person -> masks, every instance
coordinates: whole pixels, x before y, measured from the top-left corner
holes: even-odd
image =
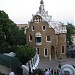
[[[53,69],[51,69],[51,75],[53,75]]]
[[[49,71],[50,75],[51,75],[51,69],[49,67]]]
[[[43,75],[50,75],[50,73],[46,68],[45,70],[45,74]]]
[[[29,75],[31,75],[31,69],[29,65]]]
[[[61,69],[61,65],[62,61],[60,56],[59,65],[58,64],[59,71]]]
[[[54,75],[56,75],[56,69],[54,69]]]
[[[59,75],[59,70],[57,68],[57,75]]]
[[[61,65],[60,62],[58,67],[60,68],[58,69],[61,69]]]

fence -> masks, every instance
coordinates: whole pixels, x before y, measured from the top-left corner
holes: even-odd
[[[39,61],[39,55],[37,53],[33,58],[26,63],[26,65],[22,65],[23,73],[23,75],[28,75],[29,70],[29,66],[32,72],[34,68],[34,70],[38,67]]]

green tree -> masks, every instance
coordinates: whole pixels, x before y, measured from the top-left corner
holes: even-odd
[[[19,30],[18,37],[18,44],[21,45],[25,45],[26,43],[26,35],[24,34],[25,28],[23,27]]]
[[[32,58],[35,54],[35,50],[31,47],[27,45],[25,45],[26,41],[25,34],[24,33],[24,29],[26,28],[22,28],[20,31],[19,29],[15,23],[11,20],[10,20],[8,16],[5,12],[0,10],[0,53],[8,52],[12,51],[16,53],[16,58],[17,56],[19,60],[24,64]]]
[[[71,39],[71,35],[74,34],[75,34],[75,26],[69,23],[68,22],[67,29],[67,43],[68,41],[70,46],[72,44]]]
[[[23,46],[19,46],[17,49],[16,53],[16,57],[18,57],[18,58],[22,63],[23,64],[24,64],[30,60],[35,54],[35,49],[27,45]]]
[[[25,34],[24,34],[24,28],[22,28],[22,30],[19,30],[19,28],[17,26],[11,19],[9,19],[8,15],[5,12],[0,10],[0,48],[2,50],[8,49],[9,50],[9,49],[12,50],[15,44],[16,47],[17,45],[25,45],[26,42],[25,42]],[[5,47],[3,47],[4,44],[7,44],[7,48],[5,48],[6,46]],[[18,42],[20,41],[21,43]],[[11,48],[8,47],[11,47]],[[2,47],[3,47],[3,48]],[[12,49],[11,49],[12,48]],[[3,52],[3,51],[2,52]]]

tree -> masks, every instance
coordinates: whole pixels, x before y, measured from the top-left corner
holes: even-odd
[[[18,44],[21,45],[25,45],[26,43],[26,35],[24,34],[25,28],[23,27],[19,30],[18,39]]]
[[[19,58],[20,61],[24,64],[32,58],[35,54],[35,50],[31,47],[27,45],[25,45],[26,41],[24,32],[24,28],[23,27],[20,31],[19,29],[15,23],[11,20],[10,20],[8,16],[4,11],[0,11],[0,53],[2,53],[6,52],[4,53],[12,51],[16,53],[16,57]]]
[[[69,23],[68,22],[67,29],[67,43],[68,41],[70,46],[72,44],[71,39],[71,35],[74,34],[75,34],[75,26]]]
[[[9,50],[9,49],[11,50],[9,47],[11,47],[11,48],[14,47],[14,44],[16,46],[19,45],[19,41],[21,41],[20,45],[25,45],[25,39],[24,38],[25,38],[24,29],[21,30],[19,30],[19,28],[17,26],[11,19],[10,20],[8,14],[6,14],[5,12],[0,10],[0,49],[5,50],[5,49],[8,49]],[[4,44],[7,44],[7,48],[3,47]],[[1,45],[3,45],[1,46]],[[3,44],[2,44],[3,43]],[[3,47],[3,48],[2,48]],[[3,52],[3,51],[2,52]]]
[[[35,54],[35,49],[27,45],[23,46],[20,46],[18,47],[16,52],[16,56],[22,63],[23,64],[27,63]]]

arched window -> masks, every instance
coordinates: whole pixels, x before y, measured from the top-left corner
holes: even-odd
[[[41,32],[40,34],[39,32],[35,34],[35,39],[36,45],[41,45],[42,43],[42,39]]]

